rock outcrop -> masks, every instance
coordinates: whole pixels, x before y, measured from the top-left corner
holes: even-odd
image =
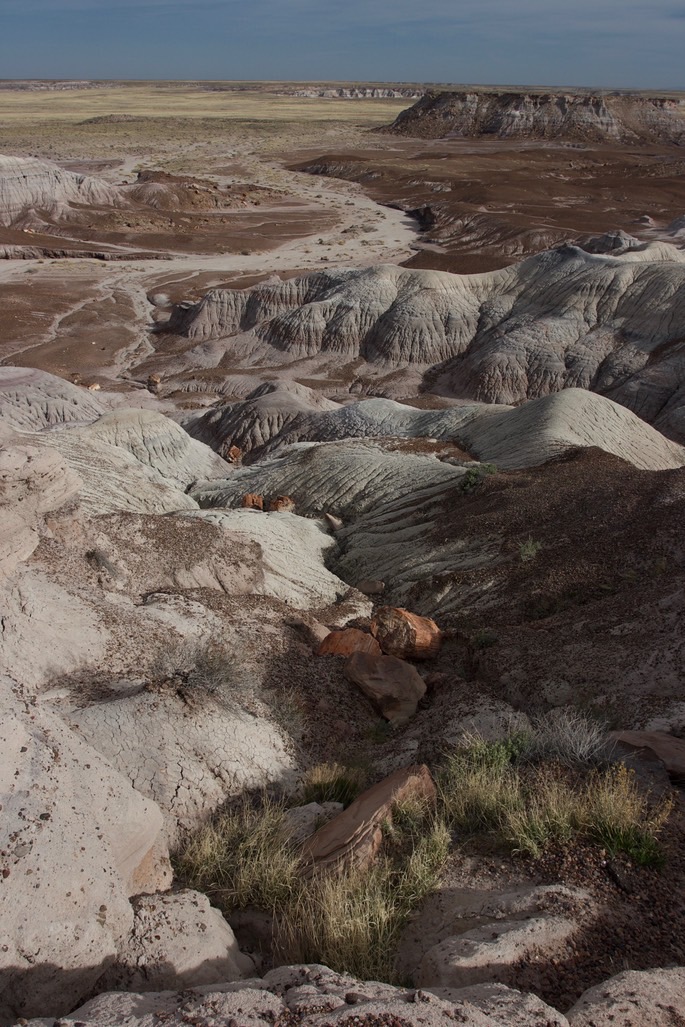
[[[682,1019],[682,1011],[685,1000],[685,967],[641,971],[626,971],[585,992],[568,1013],[568,1020],[572,1027],[633,1027],[638,1023],[655,1027],[670,1027]]]
[[[531,91],[494,91],[482,89],[477,91],[447,92],[429,91],[410,108],[400,113],[394,123],[384,131],[396,134],[425,138],[488,137],[523,139],[563,139],[590,142],[634,143],[641,142],[682,144],[685,140],[685,107],[681,101],[674,98],[601,92],[551,93]]]
[[[685,317],[685,255],[667,243],[654,243],[638,250],[629,249],[618,256],[591,253],[570,244],[536,255],[512,267],[482,275],[460,276],[442,272],[409,270],[388,265],[358,270],[336,270],[243,291],[214,290],[198,303],[175,311],[168,328],[197,342],[185,358],[216,366],[230,350],[231,362],[282,366],[303,359],[354,365],[354,379],[377,394],[403,397],[421,390],[489,404],[516,405],[573,387],[593,391],[621,404],[674,439],[685,440],[682,324]],[[244,449],[260,443],[266,433],[313,414],[303,411],[297,414],[288,399],[286,415],[264,415],[259,405],[235,411],[240,417],[249,412],[247,433],[239,440]],[[189,430],[206,441],[218,433],[222,441],[235,440],[237,426],[229,412],[188,419]]]
[[[94,749],[78,739],[57,715],[28,697],[7,678],[0,679],[1,733],[0,789],[2,796],[0,907],[4,943],[0,948],[0,1015],[4,1017],[66,1013],[89,992],[115,958],[134,920],[128,896],[168,888],[171,877],[160,809],[143,796]]]
[[[36,210],[53,217],[70,213],[77,216],[75,211],[69,211],[71,204],[80,205],[111,206],[122,203],[119,191],[103,180],[67,171],[52,163],[34,158],[0,156],[0,225],[4,226],[21,224],[22,220]]]

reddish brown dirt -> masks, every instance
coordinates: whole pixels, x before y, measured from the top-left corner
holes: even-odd
[[[628,727],[633,719],[648,716],[650,703],[655,713],[671,698],[681,698],[684,648],[682,606],[685,566],[682,526],[685,503],[685,470],[643,472],[599,450],[579,450],[564,458],[530,470],[495,473],[466,494],[456,487],[444,500],[434,523],[436,543],[458,542],[477,553],[488,547],[487,561],[468,570],[454,571],[417,583],[408,608],[431,615],[431,597],[449,579],[463,598],[458,611],[438,621],[451,635],[438,661],[439,669],[477,683],[519,706],[535,708],[546,702],[542,683],[550,682],[563,691],[551,704],[586,703],[614,723]]]
[[[365,191],[377,201],[417,213],[430,246],[419,251],[406,265],[471,274],[503,267],[527,255],[566,240],[617,229],[640,235],[639,218],[646,214],[663,226],[685,211],[685,157],[677,148],[630,148],[480,140],[431,142],[393,139],[392,148],[380,146],[361,151],[313,155],[297,162],[298,169],[361,183]]]

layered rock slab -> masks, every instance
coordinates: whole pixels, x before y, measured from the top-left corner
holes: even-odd
[[[651,1027],[675,1027],[682,1019],[685,1006],[685,967],[640,971],[626,971],[586,991],[567,1014],[571,1027],[634,1027],[639,1024]]]
[[[358,866],[368,865],[373,859],[382,841],[382,823],[392,820],[392,805],[405,799],[415,799],[434,803],[436,794],[435,785],[427,768],[423,765],[414,765],[397,771],[360,795],[341,813],[318,830],[302,847],[303,858],[310,868],[317,870],[339,867],[351,863]]]

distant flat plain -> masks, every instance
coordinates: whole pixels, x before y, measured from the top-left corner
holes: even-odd
[[[148,118],[228,118],[242,120],[306,121],[311,120],[358,121],[361,114],[364,121],[380,124],[393,120],[401,110],[411,105],[411,99],[347,99],[304,97],[281,93],[278,84],[259,84],[221,88],[219,83],[212,88],[191,83],[150,83],[120,83],[94,88],[57,91],[0,90],[0,123],[30,121],[76,121],[111,115],[123,115]]]

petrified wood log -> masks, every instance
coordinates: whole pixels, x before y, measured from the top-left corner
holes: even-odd
[[[316,651],[317,656],[327,655],[348,656],[360,652],[380,656],[381,652],[380,645],[369,633],[355,628],[346,628],[344,629],[331,631],[323,640]]]
[[[370,864],[377,853],[382,841],[382,826],[391,823],[393,806],[398,802],[411,798],[417,798],[433,803],[436,796],[436,788],[428,768],[422,764],[416,764],[399,770],[364,792],[345,810],[322,827],[303,844],[302,851],[304,860],[310,872],[326,869],[341,868],[346,865],[364,866]]]
[[[277,496],[270,500],[268,506],[268,510],[272,512],[294,512],[295,508],[295,502],[291,497],[285,496]]]
[[[371,625],[371,632],[378,641],[384,653],[404,659],[428,659],[437,654],[442,643],[442,633],[433,620],[413,614],[402,608],[382,607],[377,612]]]
[[[249,493],[243,496],[241,507],[259,510],[264,510],[264,501],[262,495]]]

